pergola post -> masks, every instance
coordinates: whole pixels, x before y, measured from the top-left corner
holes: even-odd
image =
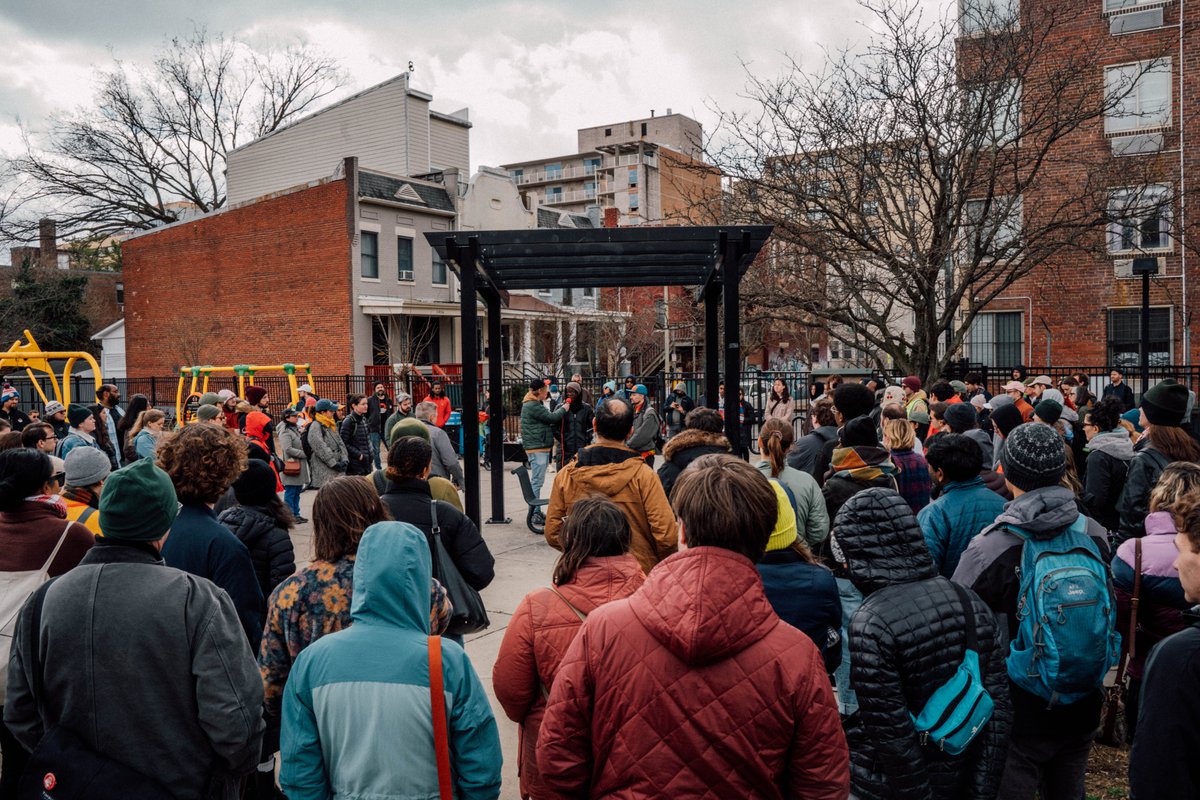
[[[724,343],[725,429],[726,436],[736,449],[740,438],[740,410],[739,391],[741,374],[739,300],[739,243],[730,237],[725,243],[724,256],[721,266],[721,278],[724,306]]]
[[[481,519],[480,513],[478,404],[479,398],[478,365],[479,361],[478,346],[476,282],[476,267],[479,257],[479,237],[472,236],[468,240],[466,264],[459,260],[462,248],[453,243],[454,261],[460,265],[461,330],[463,359],[462,370],[462,407],[461,430],[462,434],[465,501],[464,505],[467,516],[478,526]],[[453,239],[447,239],[447,249],[451,248]]]
[[[500,297],[496,291],[485,293],[489,347],[488,377],[489,393],[489,432],[487,445],[491,464],[491,498],[492,512],[488,522],[504,524],[512,521],[505,517],[504,499],[503,408],[503,356]]]
[[[719,319],[720,284],[713,280],[706,288],[704,292],[705,320],[705,382],[706,406],[712,409],[717,409],[719,401],[719,366],[720,362]]]

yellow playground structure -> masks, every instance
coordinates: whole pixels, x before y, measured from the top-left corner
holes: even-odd
[[[199,397],[209,391],[210,376],[237,376],[237,396],[245,397],[245,386],[254,386],[256,374],[264,372],[282,372],[286,377],[290,398],[289,402],[293,405],[299,401],[298,386],[302,383],[312,384],[311,367],[307,364],[267,365],[238,365],[226,367],[204,366],[181,367],[176,400],[176,419],[180,425],[190,422],[194,416]],[[303,376],[303,381],[298,380],[297,375]]]
[[[91,354],[81,351],[42,351],[29,330],[24,330],[25,345],[19,338],[8,350],[0,352],[0,371],[16,369],[23,369],[28,376],[32,385],[44,404],[49,403],[51,399],[43,388],[38,376],[47,381],[53,393],[53,399],[66,405],[71,404],[71,376],[77,362],[82,361],[90,367],[96,390],[102,383],[100,367]],[[50,361],[64,361],[60,374],[56,372]]]

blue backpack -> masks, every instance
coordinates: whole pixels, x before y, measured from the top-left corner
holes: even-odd
[[[1009,678],[1023,689],[1046,700],[1051,706],[1073,704],[1101,686],[1108,671],[1119,659],[1120,637],[1116,630],[1115,597],[1106,567],[1098,548],[1087,534],[1087,518],[1081,514],[1061,535],[1050,539],[1037,539],[1021,529],[1010,526],[1009,530],[1025,539],[1019,568],[1018,629],[1006,661]]]

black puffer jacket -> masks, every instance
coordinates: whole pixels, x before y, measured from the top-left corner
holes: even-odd
[[[483,590],[494,578],[494,558],[473,522],[450,504],[432,499],[428,482],[416,479],[398,481],[389,481],[387,490],[380,498],[395,520],[412,524],[421,530],[429,538],[432,534],[432,519],[430,505],[436,502],[436,511],[444,547],[465,581],[477,590]]]
[[[554,435],[560,446],[558,464],[559,469],[574,458],[579,451],[590,444],[592,439],[594,412],[590,406],[579,401],[574,401],[567,413],[562,417],[554,431]]]
[[[1116,511],[1119,516],[1119,524],[1114,541],[1114,547],[1131,538],[1139,538],[1145,535],[1145,519],[1149,511],[1149,500],[1151,491],[1170,462],[1167,456],[1153,447],[1150,441],[1144,438],[1134,446],[1135,455],[1129,463],[1121,495],[1116,506]]]
[[[342,439],[347,449],[349,464],[347,471],[347,475],[369,475],[372,468],[371,448],[369,435],[370,431],[370,425],[367,417],[351,413],[342,421],[339,432]]]
[[[663,449],[664,462],[657,473],[666,495],[669,499],[675,483],[682,471],[695,460],[703,455],[714,454],[729,454],[731,450],[728,439],[722,434],[693,429],[687,429],[668,440]]]
[[[276,586],[295,572],[296,568],[293,544],[288,531],[277,524],[274,518],[263,508],[237,505],[221,512],[217,519],[224,525],[244,544],[249,551],[263,597],[267,599]]]
[[[849,625],[851,679],[860,708],[846,728],[850,742],[853,792],[859,798],[960,800],[995,797],[1005,760],[1012,717],[1001,632],[988,606],[970,591],[985,685],[996,706],[992,718],[963,755],[953,758],[931,745],[922,745],[909,714],[918,714],[935,691],[953,676],[962,661],[966,644],[965,613],[952,583],[940,577],[909,506],[895,490],[869,487],[846,501],[834,522],[835,554],[848,565],[849,578],[866,598]]]

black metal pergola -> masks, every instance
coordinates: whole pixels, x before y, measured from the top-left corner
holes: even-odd
[[[477,525],[481,524],[479,479],[479,401],[477,297],[484,301],[489,344],[488,383],[492,388],[488,413],[494,421],[502,418],[503,355],[501,346],[501,312],[511,290],[656,286],[695,286],[697,300],[705,305],[705,364],[707,405],[716,408],[720,381],[719,302],[724,301],[724,382],[729,388],[729,403],[736,403],[740,374],[739,282],[771,233],[772,226],[716,226],[708,227],[650,227],[430,232],[424,235],[461,283],[462,392],[463,446],[466,512]],[[488,445],[492,466],[492,515],[488,522],[505,522],[503,482],[503,426],[491,424]],[[738,413],[725,414],[725,431],[732,442],[740,435]]]

